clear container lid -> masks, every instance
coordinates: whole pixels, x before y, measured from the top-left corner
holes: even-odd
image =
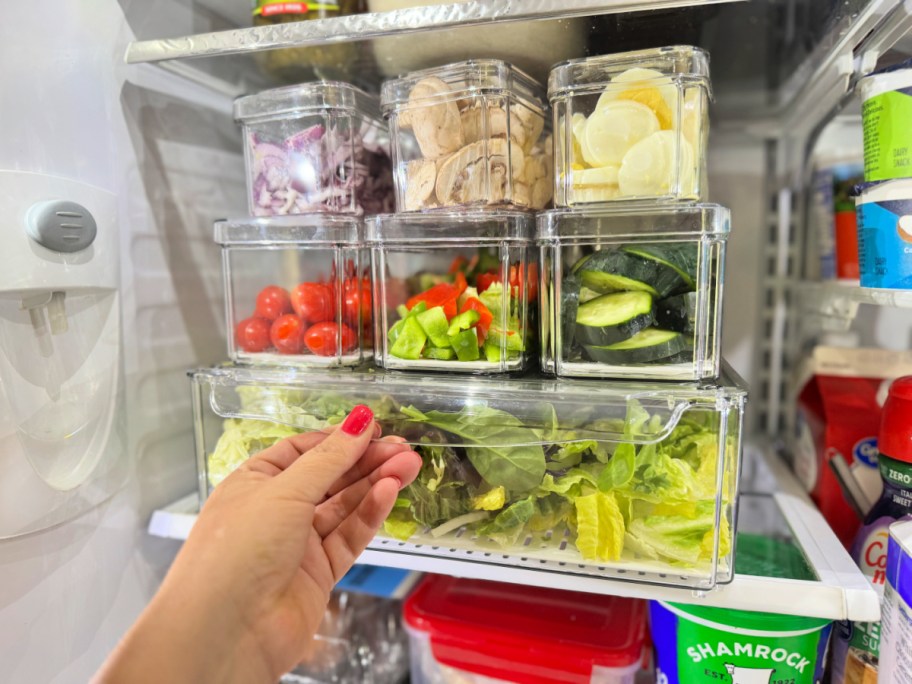
[[[484,447],[516,447],[521,433],[525,444],[558,444],[593,440],[601,442],[645,444],[666,440],[688,410],[720,411],[726,409],[741,411],[747,394],[742,380],[723,364],[721,379],[714,384],[572,380],[533,377],[513,379],[435,375],[380,373],[368,368],[342,373],[325,373],[299,369],[229,366],[193,371],[191,377],[206,388],[204,402],[220,417],[266,420],[303,429],[312,429],[315,421],[336,421],[361,402],[374,408],[378,420],[395,430],[402,407],[462,415],[462,420],[484,425]],[[472,446],[471,440],[438,430],[420,430],[414,434],[403,434],[408,443],[448,446]],[[640,406],[652,416],[649,431],[632,437],[626,426],[629,407]]]
[[[363,242],[363,224],[359,218],[327,214],[305,214],[263,218],[247,218],[222,220],[214,223],[214,236],[215,242],[224,246],[249,246],[296,245],[302,247],[323,247],[338,245],[350,245],[357,246]]]
[[[523,682],[532,673],[536,681],[590,681],[593,666],[624,668],[635,664],[641,659],[646,637],[646,604],[643,600],[442,576],[427,576],[405,602],[403,613],[407,626],[429,634],[435,659],[448,666],[512,681],[518,674]]]
[[[717,204],[656,205],[641,203],[618,203],[605,208],[580,210],[568,209],[556,209],[538,213],[537,219],[536,241],[548,242],[572,239],[635,238],[639,239],[658,238],[698,239],[703,236],[711,236],[720,239],[726,239],[730,232],[730,210]]]
[[[570,95],[599,91],[620,74],[633,68],[653,70],[664,77],[705,86],[712,96],[709,75],[709,54],[704,50],[690,46],[670,46],[664,47],[576,59],[562,62],[551,69],[548,84],[548,96],[552,99]]]
[[[413,246],[429,243],[451,243],[455,246],[469,246],[494,243],[531,241],[534,229],[534,214],[517,211],[431,211],[433,212],[378,215],[365,219],[365,236],[368,243],[375,246],[406,244]]]
[[[246,124],[296,117],[328,110],[335,110],[347,113],[357,113],[378,123],[382,121],[378,98],[347,83],[332,81],[316,81],[307,83],[267,90],[259,93],[238,98],[234,103],[234,117],[236,121]]]
[[[383,113],[387,114],[407,104],[417,106],[485,94],[511,94],[522,100],[524,104],[543,112],[548,104],[544,87],[524,72],[504,61],[491,59],[479,59],[460,62],[413,72],[399,78],[386,81],[382,84],[380,101]],[[412,92],[417,82],[432,77],[440,79],[449,87],[443,92],[429,92],[425,95],[413,96]]]

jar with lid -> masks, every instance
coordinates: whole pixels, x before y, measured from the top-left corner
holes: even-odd
[[[296,83],[316,78],[348,80],[357,56],[357,45],[353,43],[338,43],[329,45],[289,48],[256,52],[254,56],[260,68],[270,77],[284,83]],[[266,26],[318,19],[332,18],[364,12],[363,0],[335,0],[328,2],[286,2],[282,0],[253,0],[253,26]]]

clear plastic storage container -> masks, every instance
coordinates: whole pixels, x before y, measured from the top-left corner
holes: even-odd
[[[586,211],[554,210],[539,214],[537,236],[542,262],[541,305],[541,354],[543,370],[560,376],[692,380],[715,379],[720,369],[720,333],[725,247],[730,228],[730,211],[716,204],[647,207],[630,205]]]
[[[305,216],[228,220],[215,223],[215,239],[222,247],[222,255],[229,356],[238,362],[309,366],[348,366],[360,364],[371,353],[371,297],[368,255],[363,246],[363,226],[360,219],[318,214]]]
[[[385,215],[366,219],[366,238],[371,251],[374,310],[374,341],[377,365],[389,369],[412,369],[480,373],[522,371],[537,349],[538,267],[531,240],[535,222],[531,215],[513,210]]]
[[[413,684],[492,684],[499,682],[530,684],[633,684],[641,666],[646,639],[646,602],[641,600],[431,575],[426,577],[405,602],[403,615],[410,638],[411,680]]]
[[[391,211],[393,206],[393,189],[388,130],[382,118],[377,98],[345,83],[322,81],[269,90],[240,98],[234,103],[234,116],[243,128],[250,214],[260,217],[319,212],[358,215]]]
[[[290,435],[339,423],[357,403],[372,408],[386,435],[400,435],[422,455],[425,463],[416,481],[400,492],[398,503],[370,548],[393,554],[471,561],[564,575],[571,574],[703,589],[731,580],[744,392],[727,376],[717,385],[642,383],[605,383],[597,380],[515,379],[355,371],[350,373],[299,373],[285,369],[231,367],[196,371],[192,376],[201,498],[249,456]]]
[[[707,52],[694,47],[667,47],[573,60],[555,66],[550,75],[548,90],[553,112],[556,141],[555,160],[555,206],[571,206],[625,199],[672,200],[700,200],[706,197],[706,154],[708,130],[708,105],[711,95]]]
[[[553,190],[551,138],[545,129],[550,127],[544,88],[530,77],[509,64],[496,60],[473,60],[411,73],[383,84],[381,94],[382,111],[389,118],[396,186],[396,209],[401,212],[443,207],[511,204],[523,208],[542,209],[550,202]]]

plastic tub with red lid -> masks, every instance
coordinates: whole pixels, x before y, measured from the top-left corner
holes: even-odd
[[[412,684],[490,684],[494,682],[551,683],[633,684],[640,667],[646,639],[646,604],[640,600],[440,576],[427,576],[404,604],[405,623],[410,636]]]

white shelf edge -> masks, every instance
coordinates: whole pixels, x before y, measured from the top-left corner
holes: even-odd
[[[196,520],[199,507],[199,497],[197,493],[192,493],[161,509],[155,510],[150,519],[147,530],[150,535],[163,538],[178,540],[186,540]]]
[[[314,46],[394,35],[504,22],[597,15],[725,3],[744,0],[523,0],[473,0],[468,2],[363,14],[334,18],[237,29],[164,39],[136,41],[128,45],[125,57],[127,64],[253,52],[286,47]]]
[[[465,559],[446,558],[369,548],[358,558],[358,563],[421,572],[443,574],[466,578],[515,583],[541,587],[743,610],[774,612],[838,620],[875,621],[880,617],[880,598],[861,573],[789,471],[769,449],[763,449],[764,455],[777,480],[780,489],[773,496],[819,580],[809,581],[738,575],[729,583],[704,591],[650,584],[632,581],[501,565]],[[184,540],[195,522],[198,497],[192,494],[154,513],[149,524],[149,535]]]
[[[817,283],[799,282],[794,287],[802,309],[805,313],[822,317],[854,319],[860,304],[870,304],[884,307],[903,308],[912,308],[912,290],[903,290],[868,288],[855,284],[834,281]]]

